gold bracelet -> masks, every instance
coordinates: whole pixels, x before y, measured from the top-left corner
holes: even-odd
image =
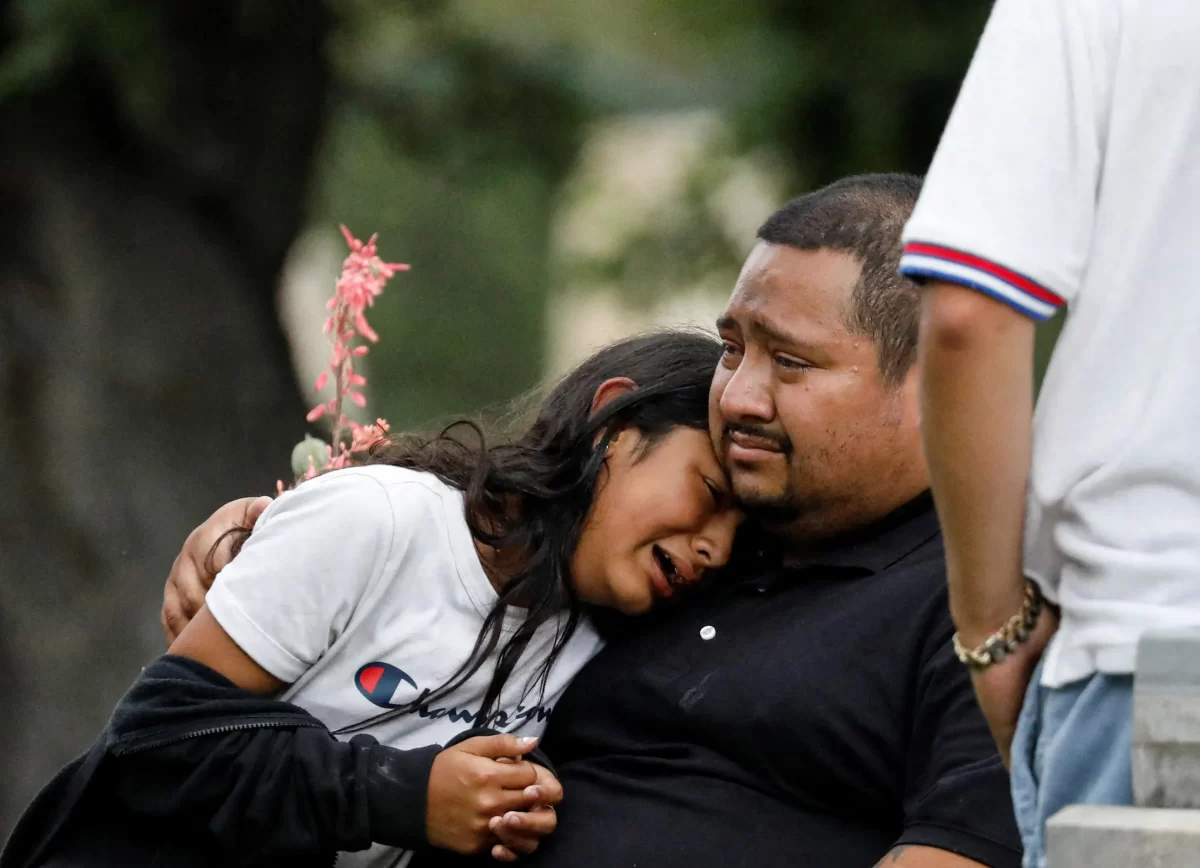
[[[960,661],[973,669],[982,670],[1002,661],[1028,639],[1038,620],[1044,606],[1044,599],[1038,586],[1027,578],[1021,611],[1011,617],[1001,629],[992,634],[980,645],[975,648],[966,648],[956,631],[953,638],[954,651]]]

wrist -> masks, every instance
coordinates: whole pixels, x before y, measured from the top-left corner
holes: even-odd
[[[366,798],[371,838],[373,842],[410,849],[428,845],[427,820],[429,784],[433,763],[441,748],[435,745],[408,750],[401,750],[372,743],[366,757]],[[352,743],[364,736],[356,736]]]
[[[1021,611],[1025,596],[1025,580],[1018,574],[1014,576],[1006,572],[1002,575],[979,577],[970,582],[951,573],[949,583],[951,594],[950,604],[952,618],[957,634],[965,646],[973,648],[984,643],[992,634],[1003,628],[1015,613]],[[986,584],[987,594],[965,593],[966,589]]]
[[[956,655],[962,663],[975,670],[983,670],[1000,663],[1015,653],[1030,640],[1037,628],[1046,604],[1039,587],[1031,581],[1026,580],[1019,606],[1014,608],[1000,627],[986,633],[976,629],[960,629],[955,633],[953,641]]]

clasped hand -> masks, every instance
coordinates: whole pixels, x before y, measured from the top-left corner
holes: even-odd
[[[562,788],[555,776],[542,766],[519,759],[536,746],[536,739],[502,734],[472,738],[447,748],[436,757],[430,777],[427,814],[427,836],[431,844],[465,854],[479,853],[490,845],[493,857],[500,861],[514,861],[519,854],[531,853],[537,848],[540,838],[554,831],[558,819],[553,807],[562,800]]]

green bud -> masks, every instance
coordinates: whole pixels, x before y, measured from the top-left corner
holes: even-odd
[[[309,471],[311,458],[312,466],[319,470],[327,464],[330,458],[328,445],[321,439],[307,434],[305,439],[294,447],[291,457],[291,465],[293,473],[296,478],[303,478]]]

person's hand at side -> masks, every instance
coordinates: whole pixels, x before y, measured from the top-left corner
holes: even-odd
[[[982,670],[971,670],[971,676],[978,703],[985,716],[1006,768],[1011,768],[1011,747],[1027,690],[1036,666],[1059,625],[1059,613],[1047,604],[1028,639],[1001,662]]]
[[[505,818],[510,812],[529,812],[532,807],[562,795],[556,780],[551,788],[547,781],[548,773],[539,776],[539,766],[519,759],[536,747],[537,739],[504,734],[467,739],[442,751],[434,761],[429,780],[426,821],[428,841],[431,845],[464,854],[480,853],[501,838],[492,828],[493,820]],[[540,819],[536,825],[526,822],[509,829],[505,823],[498,827],[510,832],[505,837],[517,848],[516,852],[532,852],[536,847],[537,831],[547,827],[551,832],[554,825],[541,818],[553,811],[539,811],[522,815]]]
[[[269,496],[241,498],[221,507],[189,535],[173,564],[165,585],[161,621],[168,647],[171,645],[204,604],[204,599],[216,576],[232,559],[235,536],[222,537],[235,528],[252,528],[272,500]]]
[[[526,794],[536,803],[526,811],[510,811],[489,821],[489,828],[498,841],[491,849],[491,854],[498,862],[515,862],[523,855],[528,855],[536,850],[542,838],[555,831],[558,822],[555,808],[562,800],[563,788],[553,773],[544,766],[534,763],[537,783],[526,790]]]

